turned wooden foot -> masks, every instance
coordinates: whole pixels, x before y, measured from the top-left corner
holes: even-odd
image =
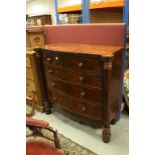
[[[117,119],[115,117],[111,122],[112,125],[115,125],[117,121]]]
[[[46,115],[47,114],[51,114],[51,107],[49,103],[50,102],[44,102],[45,108]]]
[[[110,141],[111,133],[110,132],[110,128],[103,128],[102,137],[104,142],[107,143]]]

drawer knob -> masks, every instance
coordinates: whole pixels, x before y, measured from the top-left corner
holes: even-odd
[[[81,97],[83,97],[87,94],[85,93],[87,92],[83,91],[80,93]]]
[[[86,107],[82,107],[81,111],[82,110],[84,113],[86,111]]]
[[[80,82],[83,82],[84,81],[84,77],[82,76],[79,78]]]
[[[55,96],[53,96],[53,100],[56,101],[57,99],[57,97]]]
[[[84,64],[82,62],[78,64],[79,68],[82,68]]]
[[[46,59],[49,63],[51,60],[51,58],[49,57]]]
[[[49,69],[48,72],[49,73],[53,73],[53,69]]]
[[[54,87],[56,84],[57,83],[53,82],[51,83],[51,87]]]
[[[55,60],[59,60],[59,56],[58,58],[56,55]]]

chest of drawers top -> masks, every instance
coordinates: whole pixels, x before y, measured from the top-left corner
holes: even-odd
[[[41,49],[48,51],[52,51],[68,53],[69,55],[69,53],[80,54],[95,55],[105,57],[112,57],[114,53],[118,51],[123,49],[123,47],[119,46],[115,46],[95,45],[85,44],[81,44],[75,43],[77,44],[69,43],[56,43],[54,44],[50,44],[43,47]]]

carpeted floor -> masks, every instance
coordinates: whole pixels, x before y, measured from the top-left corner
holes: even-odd
[[[121,116],[120,120],[116,125],[112,126],[111,127],[111,134],[112,132],[110,144],[109,142],[108,144],[102,142],[102,129],[100,128],[95,129],[90,126],[88,126],[72,120],[56,111],[49,115],[44,114],[46,113],[41,113],[37,111],[35,111],[35,116],[34,114],[33,118],[42,119],[50,123],[50,125],[57,129],[59,134],[60,133],[62,134],[66,137],[70,139],[76,143],[79,144],[84,147],[87,148],[98,155],[128,155],[129,153],[129,119],[128,114],[125,113],[121,114]]]
[[[61,147],[65,152],[65,155],[98,155],[88,149],[83,147],[83,146],[80,145],[72,141],[71,139],[67,138],[61,134],[59,134],[59,138]]]
[[[85,148],[77,143],[73,141],[69,138],[68,138],[63,135],[59,133],[58,132],[58,136],[60,144],[62,150],[64,150],[65,155],[97,155],[97,154],[89,150],[90,149]],[[41,137],[35,136],[33,135],[32,137],[32,134],[31,129],[30,131],[28,127],[26,131],[27,132],[26,134],[27,136],[26,141],[30,141],[35,139],[38,140],[46,141],[48,143],[53,143],[53,142]],[[53,139],[53,135],[51,134],[48,136]],[[47,133],[46,131],[46,135],[47,137]]]

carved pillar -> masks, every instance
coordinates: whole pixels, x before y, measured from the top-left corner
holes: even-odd
[[[110,115],[111,109],[110,111],[111,105],[111,98],[110,94],[111,90],[110,92],[111,86],[111,81],[112,65],[112,57],[106,57],[108,58],[104,58],[103,63],[103,84],[104,102],[103,106],[104,104],[103,113],[103,128],[102,137],[104,142],[107,143],[110,141],[110,135],[111,137],[110,128]]]
[[[41,57],[41,49],[37,48],[35,49],[36,53],[36,57],[37,67],[39,78],[39,80],[40,84],[43,97],[44,107],[45,105],[45,110],[46,114],[50,114],[51,112],[51,108],[47,95],[45,85],[45,83],[43,71]]]

